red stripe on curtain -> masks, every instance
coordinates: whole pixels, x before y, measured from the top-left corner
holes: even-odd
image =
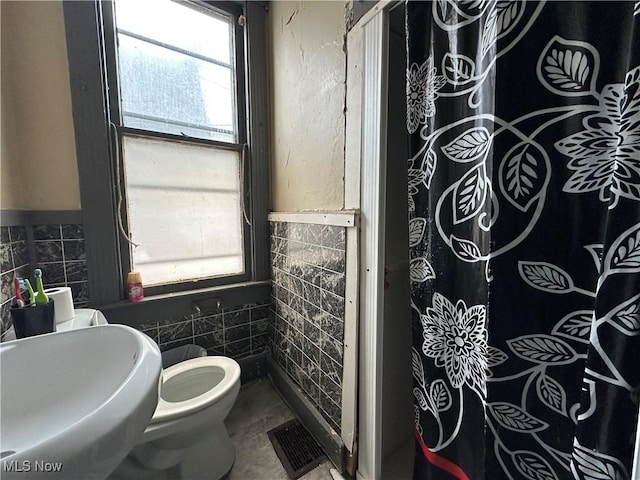
[[[466,473],[458,465],[443,457],[433,452],[427,447],[418,431],[415,431],[415,435],[418,442],[425,457],[429,462],[454,476],[459,480],[470,480]]]

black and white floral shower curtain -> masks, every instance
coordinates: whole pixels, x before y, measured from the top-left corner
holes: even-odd
[[[410,134],[409,185],[412,300],[414,342],[413,361],[417,456],[415,478],[489,480],[631,479],[640,392],[640,2],[573,2],[458,0],[407,3],[407,127]]]

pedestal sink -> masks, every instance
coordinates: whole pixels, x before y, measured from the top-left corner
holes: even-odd
[[[43,335],[7,342],[0,345],[0,476],[3,480],[37,478],[73,480],[104,479],[113,471],[141,437],[157,405],[159,380],[161,373],[161,357],[157,345],[141,332],[123,325],[105,325]]]

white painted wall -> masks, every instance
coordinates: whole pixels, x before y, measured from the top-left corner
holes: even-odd
[[[0,206],[4,209],[45,210],[74,210],[80,208],[80,199],[70,93],[67,55],[62,4],[61,0],[39,1],[1,2],[1,55],[1,100],[1,189]]]
[[[271,3],[269,15],[270,19],[272,87],[272,210],[277,211],[331,210],[342,209],[344,204],[344,112],[346,65],[346,55],[343,49],[345,32],[345,3],[341,1],[306,1],[297,2],[279,1]]]

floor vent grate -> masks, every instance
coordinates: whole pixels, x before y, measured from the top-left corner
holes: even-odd
[[[296,418],[267,432],[270,440],[290,480],[295,480],[316,467],[326,458],[324,453],[321,448],[308,431]]]

